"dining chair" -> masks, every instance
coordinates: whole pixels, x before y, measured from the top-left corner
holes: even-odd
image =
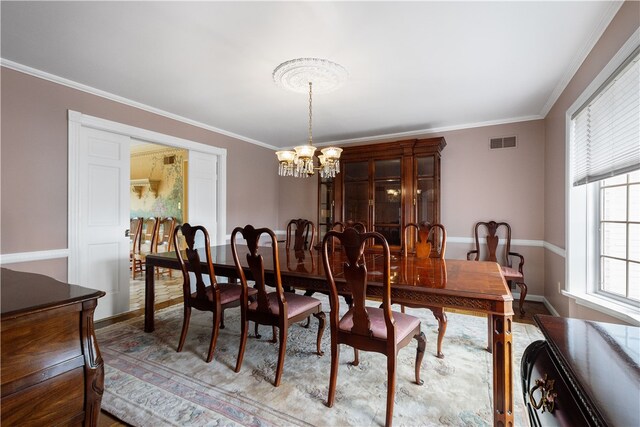
[[[224,310],[234,307],[240,307],[242,300],[246,301],[248,297],[255,295],[257,290],[243,288],[240,284],[218,283],[215,274],[211,257],[210,240],[207,230],[201,225],[193,226],[188,223],[175,227],[172,238],[174,247],[179,248],[181,237],[187,246],[184,251],[176,250],[183,278],[183,305],[184,309],[183,324],[177,351],[181,353],[187,335],[192,309],[213,312],[212,334],[206,361],[207,363],[211,362],[224,315]],[[196,241],[204,242],[204,248],[197,249]],[[195,286],[192,287],[190,271],[194,274]],[[200,254],[204,250],[205,262],[203,266]]]
[[[286,229],[286,238],[285,247],[288,251],[293,244],[293,249],[296,251],[308,249],[312,248],[315,241],[316,231],[315,225],[312,221],[300,218],[290,220]]]
[[[467,259],[476,261],[485,260],[500,263],[502,273],[506,280],[511,284],[512,282],[520,287],[520,296],[519,301],[520,313],[520,317],[525,316],[524,304],[527,293],[527,286],[525,282],[523,268],[525,260],[523,255],[519,253],[511,251],[511,226],[505,222],[497,222],[492,220],[485,222],[477,222],[474,227],[474,231],[475,249],[467,252]],[[485,230],[485,244],[481,244],[481,230]],[[514,268],[512,262],[512,257],[518,258],[518,267]],[[502,245],[499,243],[502,239]]]
[[[157,237],[153,251],[155,253],[171,252],[174,248],[172,236],[177,221],[171,217],[164,217],[159,220]],[[156,273],[157,277],[158,277],[166,272],[171,279],[172,277],[172,269],[157,268]]]
[[[329,286],[330,312],[331,354],[330,382],[327,406],[332,407],[335,402],[340,343],[354,347],[353,367],[359,364],[359,350],[383,353],[387,358],[387,398],[385,426],[392,426],[396,379],[397,352],[416,338],[417,343],[415,373],[415,382],[419,385],[423,384],[420,375],[421,364],[426,346],[426,339],[421,330],[420,320],[416,317],[391,310],[390,251],[385,237],[376,232],[360,233],[356,228],[350,227],[341,232],[331,230],[325,236],[321,247],[324,268]],[[382,291],[382,307],[378,308],[366,305],[367,286],[367,267],[364,261],[365,243],[369,240],[374,240],[382,246],[383,262]],[[346,283],[340,285],[341,292],[351,293],[353,303],[342,317],[339,312],[338,289],[335,279],[336,274],[342,277]],[[336,253],[330,253],[330,240],[335,237],[341,243],[343,250],[338,261]]]
[[[143,218],[141,229],[141,235],[137,249],[134,245],[134,252],[133,256],[134,260],[134,268],[132,272],[132,277],[134,280],[138,272],[144,271],[145,265],[146,255],[153,252],[156,243],[159,219],[154,217]]]
[[[142,225],[143,217],[134,217],[130,219],[130,227],[129,231],[130,241],[130,269],[132,273],[132,278],[135,278],[135,273],[137,268],[142,269],[141,265],[141,261],[136,259],[135,254],[139,253],[140,245],[140,241],[142,229]]]
[[[446,250],[446,228],[441,224],[432,224],[423,222],[419,224],[413,223],[406,224],[404,228],[404,235],[402,252],[405,259],[407,258],[410,252],[409,247],[413,247],[413,256],[418,259],[433,258],[444,259]],[[442,345],[447,326],[447,318],[443,307],[428,307],[432,312],[438,323],[438,334],[436,354],[438,358],[445,358],[442,349]],[[406,306],[413,307],[409,304],[403,304],[400,309],[404,314]],[[413,233],[415,230],[415,240],[412,239]]]
[[[279,387],[282,375],[287,343],[288,329],[291,325],[312,315],[319,320],[319,325],[316,344],[318,355],[322,356],[321,343],[325,325],[325,314],[322,310],[322,302],[315,298],[293,293],[284,292],[281,279],[278,252],[278,244],[275,233],[267,228],[254,228],[251,224],[244,227],[236,227],[231,233],[231,245],[234,262],[243,290],[241,305],[241,342],[235,371],[239,372],[242,365],[247,340],[249,320],[257,324],[268,325],[279,328],[279,353],[274,382],[274,386]],[[247,246],[246,262],[254,280],[257,293],[255,301],[249,301],[247,292],[249,288],[243,266],[240,260],[237,241],[239,235],[243,238]],[[271,261],[273,272],[273,283],[269,284],[275,287],[275,291],[269,293],[266,288],[265,277],[265,257]],[[262,235],[266,235],[270,238],[271,248],[265,247],[264,254],[260,251],[259,242]],[[275,335],[271,342],[275,342]]]

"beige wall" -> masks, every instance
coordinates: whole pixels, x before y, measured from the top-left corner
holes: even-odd
[[[566,130],[565,115],[567,110],[599,73],[640,25],[640,1],[626,1],[569,83],[544,120],[546,137],[545,144],[544,170],[545,174],[544,189],[544,240],[561,248],[565,248],[565,196],[565,134]],[[565,287],[565,258],[550,251],[546,251],[544,295],[562,316],[594,319],[619,322],[620,321],[578,305],[574,301],[559,294],[557,288],[558,281]]]
[[[272,150],[264,148],[122,104],[2,67],[1,72],[1,197],[0,253],[5,254],[62,249],[67,249],[67,158],[67,110],[74,110],[85,114],[206,144],[227,149],[227,233],[235,226],[254,222],[264,226],[279,228],[279,187],[282,179],[277,176],[277,160]],[[298,187],[306,184],[293,182],[287,184],[291,193],[299,193]],[[37,270],[41,261],[21,265]],[[65,279],[57,273],[55,278]]]
[[[87,114],[227,149],[228,153],[228,174],[227,225],[228,233],[234,226],[252,223],[282,231],[290,219],[301,217],[317,220],[317,178],[303,179],[282,178],[275,175],[276,161],[272,151],[63,86],[3,68],[2,73],[2,254],[67,248],[67,110],[72,109]],[[516,239],[539,240],[543,235],[542,213],[543,209],[543,129],[541,121],[525,122],[440,133],[448,141],[442,159],[442,220],[448,228],[450,236],[470,238],[473,224],[479,220],[497,219],[511,222]],[[536,294],[542,287],[540,278],[544,268],[539,247],[521,247],[527,258],[526,271],[532,294]],[[488,150],[489,137],[518,135],[517,149]],[[449,243],[449,255],[462,259],[471,245]],[[23,187],[9,185],[14,176],[22,176]],[[43,210],[47,212],[47,219],[43,221],[40,214]],[[23,188],[31,188],[26,198]],[[47,184],[46,190],[41,186],[45,180]],[[23,229],[28,222],[32,226]]]

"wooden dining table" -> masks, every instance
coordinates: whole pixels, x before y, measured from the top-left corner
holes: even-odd
[[[426,308],[441,307],[483,313],[488,316],[488,348],[493,354],[493,417],[495,426],[513,426],[514,416],[512,357],[512,295],[497,263],[448,259],[420,259],[410,255],[406,256],[391,256],[391,297],[393,303]],[[278,249],[282,284],[286,287],[326,293],[329,291],[320,251],[314,250],[294,251],[281,245]],[[154,332],[155,267],[181,269],[175,251],[157,254],[149,254],[146,258],[145,305],[145,332]],[[365,254],[368,277],[367,297],[381,300],[383,259],[380,253],[371,252]],[[216,276],[224,276],[233,280],[238,279],[230,244],[211,247],[212,260]],[[340,270],[345,258],[341,251],[337,250],[329,255],[339,293],[346,284]],[[271,247],[261,248],[265,263],[266,281],[273,280]],[[245,260],[247,251],[245,246],[238,246],[240,259]],[[244,273],[251,279],[250,271],[245,264]],[[203,249],[199,259],[207,261]]]

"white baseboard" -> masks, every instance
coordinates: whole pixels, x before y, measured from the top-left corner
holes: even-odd
[[[542,302],[545,306],[548,311],[554,316],[558,317],[560,316],[558,312],[544,296],[527,294],[526,301],[538,302]],[[512,295],[515,301],[519,300],[520,296],[520,292],[512,292]]]

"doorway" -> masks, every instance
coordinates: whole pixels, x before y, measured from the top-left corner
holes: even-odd
[[[187,150],[188,166],[186,176],[189,183],[182,211],[187,210],[190,222],[201,224],[211,231],[212,244],[223,244],[226,238],[226,149],[211,146],[87,115],[68,110],[69,190],[68,240],[69,244],[68,279],[70,283],[88,286],[105,291],[107,296],[100,300],[94,316],[95,320],[108,318],[129,310],[129,225],[131,183],[130,178],[130,163],[131,140],[137,140]],[[117,303],[110,303],[112,295],[127,295],[117,299]],[[95,235],[102,235],[102,240],[98,242],[91,238]],[[99,158],[102,163],[93,162],[93,158]]]
[[[171,239],[172,227],[188,222],[188,150],[139,140],[133,138],[130,143],[130,173],[131,181],[130,204],[130,217],[141,219],[155,218],[159,222],[152,248],[151,230],[146,229],[138,235],[132,229],[130,233],[132,254],[134,245],[136,246],[136,257],[144,256],[149,253],[174,250]],[[155,272],[156,292],[156,305],[169,305],[181,302],[182,296],[182,279],[181,272],[177,270],[159,269]],[[136,269],[132,258],[130,285],[129,311],[135,311],[144,308],[144,285],[145,273]],[[149,225],[151,221],[144,221],[144,225]]]

